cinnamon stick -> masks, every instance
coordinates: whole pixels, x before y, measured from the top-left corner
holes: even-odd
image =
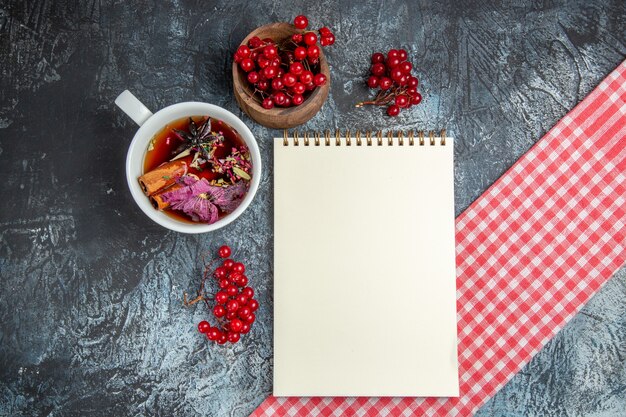
[[[154,208],[161,211],[169,207],[170,203],[166,202],[162,199],[163,194],[181,188],[183,185],[176,183],[171,186],[160,190],[153,194],[149,196],[151,202]]]
[[[165,188],[172,186],[176,180],[186,173],[188,168],[186,160],[174,160],[176,161],[167,162],[144,174],[138,178],[139,183],[144,193],[149,196]]]

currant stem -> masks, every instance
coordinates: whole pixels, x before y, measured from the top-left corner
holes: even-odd
[[[368,101],[360,102],[355,105],[356,108],[360,108],[366,105],[378,105],[378,103],[374,100],[372,101]]]
[[[355,105],[356,108],[360,108],[366,105],[376,105],[381,106],[389,104],[393,100],[399,95],[404,94],[407,89],[401,86],[402,87],[397,87],[393,89],[386,93],[381,90],[376,96],[374,100],[360,102]]]
[[[188,301],[187,294],[188,293],[184,293],[184,305],[188,307],[191,306],[200,301],[205,300],[205,297],[201,295],[190,301]]]

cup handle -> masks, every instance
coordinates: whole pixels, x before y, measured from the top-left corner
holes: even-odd
[[[115,104],[140,126],[150,117],[154,114],[142,103],[129,91],[125,90],[115,99]]]

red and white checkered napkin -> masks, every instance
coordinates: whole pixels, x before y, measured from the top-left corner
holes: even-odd
[[[412,414],[434,416],[470,416],[532,358],[625,261],[626,185],[626,62],[624,62],[459,217],[456,222],[458,323],[461,396],[457,398],[267,398],[251,416],[403,416]]]

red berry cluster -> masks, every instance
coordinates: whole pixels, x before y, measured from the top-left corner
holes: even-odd
[[[217,281],[220,289],[214,297],[215,303],[212,312],[219,322],[218,326],[212,327],[208,321],[201,321],[198,325],[199,332],[205,334],[208,339],[216,342],[221,345],[227,342],[234,343],[238,342],[242,334],[247,334],[256,318],[254,313],[259,307],[258,301],[254,299],[254,290],[248,284],[248,279],[245,274],[245,264],[230,259],[231,249],[227,246],[221,246],[218,252],[219,256],[226,259],[213,271],[212,275]],[[190,305],[201,299],[206,300],[203,296],[204,279],[197,299],[185,304]],[[209,269],[204,272],[206,279]]]
[[[387,115],[394,117],[397,116],[402,108],[409,108],[420,103],[423,98],[417,89],[419,81],[416,77],[411,74],[413,67],[412,63],[407,61],[408,55],[406,50],[402,49],[398,50],[392,49],[388,51],[386,58],[381,52],[374,53],[371,58],[370,76],[367,80],[367,85],[373,89],[379,88],[380,90],[374,100],[358,103],[355,107],[361,107],[365,105],[387,105]]]
[[[262,106],[268,110],[275,106],[284,107],[299,106],[304,102],[306,93],[326,84],[327,80],[326,76],[319,72],[319,63],[320,49],[318,45],[318,38],[321,46],[329,46],[335,43],[335,36],[327,27],[323,27],[316,31],[304,31],[308,25],[308,19],[301,14],[294,19],[294,26],[301,31],[278,43],[274,40],[267,38],[262,40],[255,36],[249,39],[246,45],[240,45],[234,56],[235,61],[243,71],[247,72],[247,81],[253,87],[252,96],[258,99]]]

